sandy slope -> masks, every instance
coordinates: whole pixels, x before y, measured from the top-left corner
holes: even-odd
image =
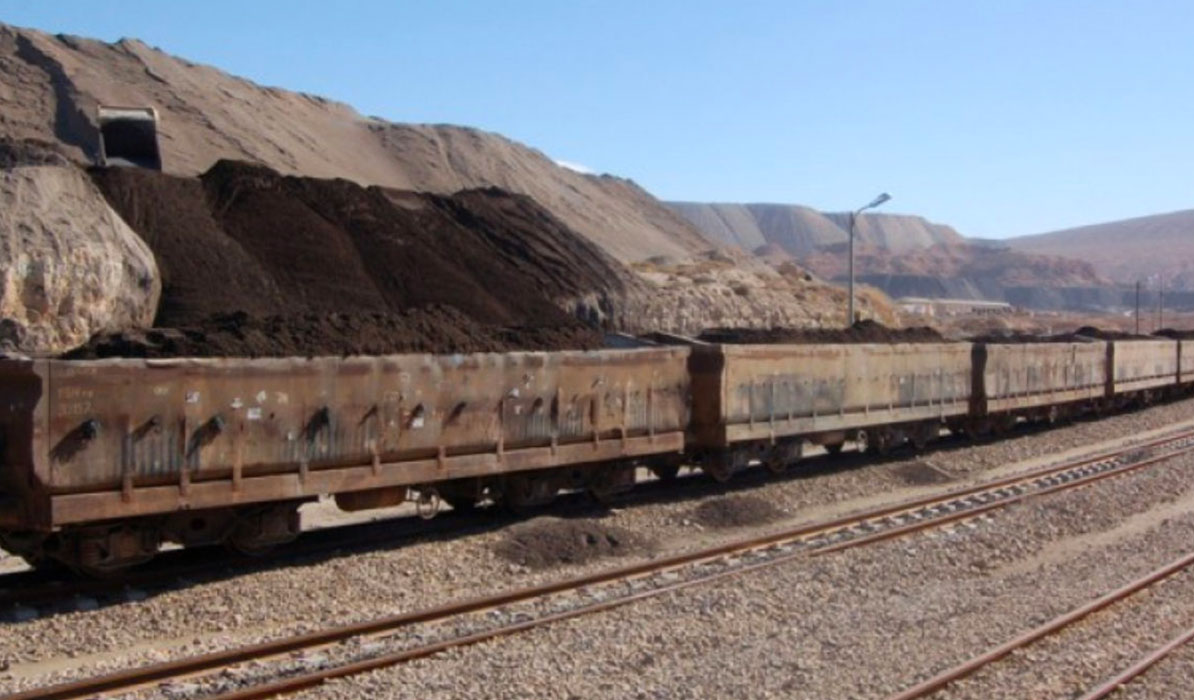
[[[821,212],[801,205],[668,202],[669,207],[686,218],[711,239],[751,251],[768,244],[776,245],[792,255],[803,256],[825,247],[846,242],[850,214]],[[859,241],[897,254],[941,244],[959,244],[965,239],[950,226],[933,223],[919,216],[879,213],[868,213],[857,222],[856,234]]]
[[[363,183],[448,194],[466,188],[493,186],[531,196],[556,216],[621,260],[628,261],[663,255],[681,258],[710,246],[692,226],[628,180],[583,175],[559,166],[541,152],[492,133],[456,126],[395,124],[363,117],[348,106],[317,97],[259,85],[212,68],[191,63],[130,39],[112,44],[0,25],[0,134],[60,141],[74,158],[85,161],[94,152],[97,135],[94,118],[96,104],[155,105],[161,113],[161,140],[166,171],[195,176],[223,157],[262,163],[281,172],[318,177],[342,177]]]
[[[1159,275],[1169,289],[1194,290],[1194,210],[1189,210],[1123,220],[1010,239],[1004,241],[1014,249],[1032,253],[1063,255],[1091,263],[1101,273],[1119,282],[1130,283]]]

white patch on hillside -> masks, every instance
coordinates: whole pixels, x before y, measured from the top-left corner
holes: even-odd
[[[595,175],[596,171],[586,166],[579,164],[563,160],[555,160],[555,163],[559,166],[578,173],[588,175]]]

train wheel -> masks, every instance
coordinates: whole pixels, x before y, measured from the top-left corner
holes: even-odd
[[[910,433],[910,440],[916,451],[922,451],[926,449],[930,442],[937,438],[939,431],[938,423],[930,421],[913,427]]]
[[[590,471],[587,487],[590,495],[599,505],[610,506],[615,502],[618,496],[627,493],[633,489],[636,483],[636,476],[637,464],[631,461],[609,464],[594,468]]]
[[[895,441],[894,436],[889,430],[876,430],[868,445],[868,451],[879,456],[885,456],[890,453]]]
[[[844,443],[840,443],[825,444],[823,446],[826,451],[828,455],[835,456],[840,455],[844,447]]]
[[[719,483],[726,483],[731,479],[735,471],[735,452],[731,450],[720,450],[705,456],[701,463],[701,470]]]
[[[662,464],[649,467],[650,471],[661,481],[674,481],[677,477],[681,466],[677,464]]]
[[[297,504],[284,503],[245,509],[237,513],[237,520],[225,542],[225,546],[231,551],[248,556],[264,556],[280,545],[293,541],[301,531],[301,521]]]
[[[871,452],[872,435],[864,430],[858,430],[854,438],[857,452],[861,454]]]
[[[134,566],[147,562],[155,556],[161,544],[161,532],[155,526],[132,523],[125,523],[108,527],[83,529],[61,532],[46,540],[37,558],[40,562],[51,558],[83,576],[94,578],[111,578]]]
[[[792,441],[790,442],[782,442],[769,450],[762,461],[763,465],[774,474],[779,475],[785,473],[792,464],[800,460],[803,455],[803,441]]]
[[[501,488],[500,501],[503,507],[514,514],[523,514],[533,508],[546,505],[554,501],[558,493],[558,485],[551,479],[546,477],[527,474],[511,474],[504,479]]]
[[[486,496],[484,485],[479,479],[462,479],[454,481],[438,483],[437,490],[442,501],[448,505],[455,511],[463,513],[475,511]]]
[[[450,506],[453,511],[460,513],[470,513],[476,511],[480,503],[478,499],[472,497],[456,495],[452,496],[441,492],[440,495],[441,500]]]
[[[980,419],[975,419],[967,420],[963,429],[968,438],[973,441],[980,441],[986,438],[989,434],[991,430],[990,420],[985,417]]]
[[[24,533],[7,533],[0,531],[0,548],[20,557],[31,567],[40,569],[61,566],[61,564],[48,555],[44,546],[47,538],[45,534],[32,532]]]

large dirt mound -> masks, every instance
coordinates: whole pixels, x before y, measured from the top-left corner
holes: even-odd
[[[272,277],[241,242],[224,231],[207,197],[203,182],[195,178],[171,176],[145,170],[121,168],[108,170],[92,170],[92,177],[111,205],[136,231],[153,251],[162,277],[163,294],[154,324],[164,326],[196,323],[214,314],[236,311],[265,315],[286,313],[290,302]]]
[[[646,290],[619,309],[608,290],[617,274],[602,274],[607,283],[601,290],[547,297],[576,315],[631,330],[665,330],[688,333],[712,326],[817,326],[836,317],[842,292],[818,280],[791,281],[760,264],[739,261],[708,273],[699,270],[711,245],[690,222],[627,178],[577,173],[538,151],[495,134],[465,126],[397,124],[362,116],[349,107],[318,97],[257,85],[215,69],[176,58],[133,39],[110,43],[0,25],[0,133],[51,141],[76,162],[90,162],[98,140],[96,104],[152,105],[159,110],[163,167],[173,175],[196,176],[222,158],[263,164],[279,172],[319,178],[345,178],[358,183],[439,195],[468,210],[472,204],[455,193],[496,187],[513,195],[501,207],[514,216],[517,194],[531,198],[553,220],[619,262],[652,262],[652,270],[627,278]],[[198,243],[190,248],[196,262],[176,265],[164,275],[172,291],[159,321],[198,323],[209,315],[238,308],[262,317],[279,314],[279,297],[295,290],[270,280],[232,274],[253,251],[240,239],[213,246]],[[573,255],[571,267],[529,266],[522,268],[533,286],[585,272]],[[182,207],[178,218],[190,218],[195,231],[226,223],[199,208]],[[549,236],[553,227],[534,215],[524,220],[531,229],[505,222],[524,233],[541,226],[540,233]],[[224,290],[243,301],[251,291],[260,297],[256,305],[227,306]],[[374,291],[345,284],[347,294],[376,301]],[[121,213],[141,221],[154,215],[127,207]],[[179,239],[186,231],[162,231],[161,237]],[[174,184],[182,191],[199,186]],[[203,300],[205,286],[215,292]]]
[[[567,311],[590,321],[604,322],[640,284],[619,264],[527,197],[492,189],[461,192],[450,197],[363,187],[347,181],[282,176],[262,166],[221,160],[198,179],[130,169],[93,170],[93,177],[108,199],[151,247],[162,274],[164,292],[152,335],[133,330],[96,339],[78,356],[112,356],[348,354],[414,351],[441,352],[595,347],[598,334]]]
[[[935,343],[950,342],[934,329],[927,327],[916,327],[899,329],[887,327],[874,321],[866,320],[855,323],[852,327],[843,329],[825,328],[798,329],[788,328],[753,329],[747,328],[722,328],[706,330],[697,337],[700,341],[730,344],[800,344],[855,343]]]
[[[580,317],[594,323],[605,323],[624,315],[626,298],[644,293],[644,284],[625,267],[594,244],[577,233],[529,197],[510,193],[496,188],[460,191],[450,196],[426,197],[435,205],[431,216],[446,215],[458,225],[462,239],[470,251],[488,262],[502,264],[517,272],[521,281],[538,291],[540,295]],[[418,195],[407,192],[390,191],[391,198],[404,208],[413,206]],[[442,243],[443,237],[437,235],[436,244]],[[489,280],[480,280],[488,287]]]
[[[562,565],[583,563],[597,558],[625,555],[643,551],[650,545],[641,537],[624,529],[590,520],[549,518],[545,517],[511,527],[505,537],[495,545],[494,552],[507,561],[534,569],[541,569]]]
[[[179,59],[131,38],[112,43],[0,25],[0,132],[60,143],[77,161],[89,160],[97,141],[96,104],[154,105],[162,115],[163,165],[169,173],[197,176],[220,158],[261,163],[281,172],[316,177],[341,177],[367,184],[446,194],[464,189],[494,186],[533,197],[555,216],[621,260],[635,260],[657,255],[683,256],[708,245],[692,226],[629,181],[585,175],[560,166],[541,152],[492,133],[456,126],[393,124],[376,118],[365,118],[346,105],[309,95],[261,86],[213,68]]]
[[[0,347],[32,354],[54,354],[80,345],[94,333],[150,323],[157,307],[161,286],[153,256],[145,244],[106,203],[103,197],[81,171],[33,144],[0,143],[0,161],[15,165],[0,169]],[[60,163],[28,165],[22,163]]]
[[[1141,335],[1115,330],[1102,329],[1091,326],[1083,326],[1072,332],[1053,334],[1036,334],[1014,331],[1006,333],[990,333],[969,338],[971,342],[978,342],[994,344],[1072,343],[1090,342],[1114,340],[1135,340],[1158,339],[1151,336]],[[1166,331],[1159,331],[1157,335],[1164,335]]]
[[[776,521],[784,517],[784,512],[771,502],[756,496],[738,495],[715,498],[704,501],[691,512],[691,519],[704,526],[715,528],[726,528],[765,524]]]
[[[449,307],[432,306],[395,313],[346,314],[302,314],[287,316],[254,317],[244,313],[218,314],[193,325],[176,328],[136,329],[97,335],[86,345],[67,354],[65,359],[95,359],[111,357],[168,358],[173,357],[256,357],[378,355],[397,353],[456,353],[525,350],[590,349],[600,348],[601,336],[595,330],[578,324],[549,327],[504,327],[480,323]]]

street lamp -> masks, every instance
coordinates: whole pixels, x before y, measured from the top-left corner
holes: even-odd
[[[863,211],[877,207],[890,200],[891,196],[887,193],[881,193],[870,203],[850,213],[848,246],[849,252],[849,275],[847,329],[854,324],[855,314],[854,304],[855,302],[854,241],[855,225],[856,219]]]

